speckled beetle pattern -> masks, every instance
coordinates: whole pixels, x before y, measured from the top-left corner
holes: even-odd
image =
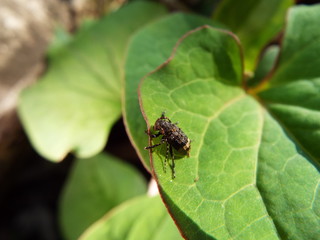
[[[189,157],[189,153],[191,148],[191,140],[187,136],[177,125],[177,123],[172,123],[170,119],[166,117],[164,111],[159,119],[157,119],[153,127],[153,130],[156,131],[156,134],[153,134],[146,132],[151,138],[156,138],[162,135],[160,143],[153,145],[145,147],[145,149],[151,149],[161,145],[165,143],[167,148],[165,161],[164,164],[164,170],[166,170],[166,166],[168,158],[170,153],[172,161],[171,167],[172,171],[172,178],[175,178],[175,168],[173,148],[181,154],[186,155]]]

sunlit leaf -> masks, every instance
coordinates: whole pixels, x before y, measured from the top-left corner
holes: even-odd
[[[298,26],[308,25],[315,31],[320,12],[318,7],[298,7],[291,10],[279,63],[269,81],[262,81],[265,87],[249,90],[250,95],[244,91],[243,81],[242,56],[238,41],[233,35],[227,32],[208,27],[193,31],[181,39],[171,58],[162,66],[143,80],[140,87],[141,107],[149,127],[152,126],[163,110],[167,110],[167,116],[174,122],[179,122],[179,126],[192,141],[190,158],[186,157],[175,161],[176,178],[172,179],[170,168],[164,171],[166,147],[159,147],[153,150],[151,162],[162,196],[179,227],[188,239],[316,239],[320,238],[319,226],[320,222],[319,215],[320,204],[319,187],[320,178],[318,168],[318,130],[320,122],[319,109],[320,103],[318,86],[319,70],[305,71],[303,82],[290,72],[286,76],[280,61],[286,54],[286,45],[293,36],[303,36],[303,48],[292,54],[305,56],[305,65],[308,59],[314,59],[314,55],[308,54],[308,33]],[[314,39],[311,50],[318,53],[317,34],[313,32],[309,37]],[[286,63],[286,69],[294,69],[295,60],[301,62],[291,56],[292,61]],[[281,100],[280,104],[272,99]],[[291,28],[294,35],[290,36]],[[292,40],[292,44],[299,45]]]
[[[114,207],[126,200],[146,192],[146,184],[141,174],[128,165],[113,157],[105,154],[101,154],[89,159],[77,159],[65,187],[63,193],[60,206],[60,221],[63,232],[66,239],[71,240],[76,239],[84,230]]]
[[[165,62],[170,55],[178,39],[183,36],[186,32],[190,30],[206,24],[212,25],[216,25],[209,19],[193,15],[185,14],[175,14],[167,17],[148,26],[134,36],[129,47],[128,56],[126,64],[126,76],[124,100],[124,118],[130,138],[138,153],[141,157],[145,166],[149,168],[148,152],[143,148],[148,144],[147,135],[145,134],[146,126],[145,122],[140,112],[137,90],[140,81],[145,75],[164,62]],[[159,99],[159,103],[165,100]]]
[[[58,50],[50,52],[49,69],[38,83],[28,88],[22,92],[19,107],[20,117],[30,139],[37,151],[45,157],[55,161],[63,159],[70,150],[80,157],[89,157],[100,151],[106,143],[112,125],[121,115],[121,79],[123,75],[126,48],[131,36],[140,28],[165,14],[164,9],[157,4],[144,2],[138,2],[129,5],[78,32],[73,41],[69,41],[64,47],[59,46]]]
[[[145,240],[178,240],[182,238],[178,230],[173,221],[167,212],[159,196],[150,198],[152,197],[143,196],[126,202],[114,209],[90,227],[80,238],[80,240],[119,240],[117,239],[126,240],[134,239]]]

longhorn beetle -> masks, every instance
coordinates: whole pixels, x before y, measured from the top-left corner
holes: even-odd
[[[153,145],[145,147],[145,149],[151,149],[161,145],[165,143],[166,145],[166,157],[164,163],[164,171],[166,171],[166,166],[168,158],[170,153],[172,161],[171,170],[172,168],[172,178],[175,178],[175,168],[174,155],[172,147],[176,150],[183,155],[187,155],[189,158],[189,154],[191,146],[191,141],[181,129],[177,125],[177,123],[172,123],[170,119],[165,116],[165,112],[163,112],[160,118],[157,119],[152,129],[158,133],[153,134],[149,133],[146,129],[146,133],[152,138],[160,137],[158,136],[162,135],[160,143]]]

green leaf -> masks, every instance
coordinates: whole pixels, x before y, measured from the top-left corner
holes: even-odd
[[[245,69],[248,72],[253,72],[260,52],[264,46],[276,36],[283,27],[285,18],[285,13],[289,6],[293,5],[293,0],[248,0],[243,1],[225,0],[220,2],[213,18],[223,23],[227,26],[239,37],[244,49]]]
[[[171,53],[178,39],[188,31],[197,27],[207,24],[213,25],[214,23],[209,19],[187,14],[174,14],[149,25],[134,36],[129,47],[127,60],[125,68],[126,70],[126,76],[124,100],[124,119],[128,133],[136,150],[143,162],[146,168],[150,169],[150,164],[148,158],[148,152],[143,148],[149,144],[145,133],[146,127],[145,122],[141,114],[138,100],[137,89],[141,78],[167,60]]]
[[[264,104],[270,114],[264,128],[265,135],[263,139],[265,143],[261,149],[260,156],[261,161],[258,171],[262,185],[258,185],[265,201],[271,207],[267,209],[273,218],[279,232],[283,239],[319,239],[320,214],[319,173],[320,151],[318,145],[320,138],[320,75],[318,54],[320,53],[320,30],[318,26],[320,15],[320,4],[311,7],[301,6],[293,8],[289,11],[287,25],[277,65],[273,71],[273,75],[263,83],[262,90],[257,96]],[[280,135],[280,127],[285,130]],[[288,141],[283,141],[284,137]]]
[[[280,55],[278,61],[274,74],[270,83],[273,86],[300,80],[318,78],[320,75],[320,69],[319,67],[320,59],[318,58],[320,33],[318,22],[320,13],[320,4],[312,6],[302,6],[291,8],[288,14],[288,18]],[[306,62],[306,59],[313,59],[310,61]]]
[[[172,180],[170,168],[164,169],[166,150],[165,146],[154,148],[151,161],[162,197],[180,229],[188,239],[300,239],[319,239],[320,207],[319,188],[320,176],[315,162],[306,149],[301,147],[299,139],[291,138],[291,133],[273,114],[273,108],[270,113],[265,109],[263,99],[256,100],[256,95],[250,96],[243,89],[243,74],[241,53],[237,39],[230,33],[208,27],[204,27],[190,33],[180,40],[171,58],[158,69],[143,80],[140,86],[141,107],[148,125],[152,126],[163,110],[167,110],[167,116],[174,122],[179,122],[179,127],[192,139],[190,156],[175,161],[176,178]],[[317,129],[320,120],[308,117],[304,118],[305,125],[311,120],[313,129]],[[290,95],[294,92],[284,91],[281,96]],[[304,133],[306,137],[312,135],[311,130]],[[315,147],[319,141],[314,141],[311,145]],[[319,104],[319,99],[313,99]],[[287,115],[288,120],[292,116]]]
[[[82,240],[102,240],[106,239],[111,240],[119,240],[117,239],[126,240],[132,239],[147,240],[177,240],[182,238],[177,228],[163,205],[160,197],[152,197],[142,196],[126,202],[111,211],[89,228],[87,230],[80,238]]]
[[[303,150],[299,147],[299,143],[290,137],[287,132],[276,118],[271,117],[269,114],[265,114],[263,133],[259,154],[259,160],[257,176],[257,186],[265,203],[270,217],[272,218],[281,239],[307,240],[312,239],[320,239],[320,234],[319,230],[320,222],[320,181],[319,172]]]
[[[127,45],[130,38],[136,31],[148,23],[164,15],[164,9],[155,3],[137,2],[127,6],[101,20],[88,26],[77,34],[73,41],[69,41],[64,47],[60,47],[54,51],[50,52],[50,65],[48,71],[38,83],[22,92],[19,107],[19,115],[30,139],[37,151],[45,157],[54,161],[63,159],[68,152],[73,151],[78,157],[87,157],[101,151],[106,142],[112,125],[121,115],[121,79],[123,75],[124,61]]]
[[[141,102],[149,124],[153,124],[165,108],[173,123],[179,120],[179,125],[192,141],[191,154],[189,159],[183,159],[176,161],[176,179],[171,180],[171,173],[164,173],[163,164],[165,152],[155,150],[152,161],[160,186],[160,190],[180,228],[184,232],[188,239],[225,239],[231,238],[256,239],[269,236],[269,239],[277,239],[275,228],[269,218],[259,193],[255,186],[256,159],[258,152],[258,143],[261,136],[262,122],[262,114],[258,104],[240,88],[242,79],[241,53],[237,42],[231,34],[211,28],[203,28],[190,34],[182,40],[171,61],[145,79],[141,86]]]
[[[251,87],[249,88],[260,87],[257,85],[262,85],[261,83],[262,81],[266,81],[268,78],[268,74],[270,74],[270,71],[274,68],[279,52],[280,48],[276,45],[269,46],[271,47],[266,48],[258,64],[253,78],[248,80],[247,85]]]
[[[70,240],[75,239],[89,226],[96,221],[111,209],[126,200],[146,192],[146,184],[144,179],[139,172],[134,169],[130,166],[111,156],[105,154],[101,154],[89,159],[77,159],[74,165],[64,189],[60,205],[60,222],[65,238]]]
[[[320,54],[320,31],[318,26],[320,15],[320,5],[309,7],[303,6],[292,8],[289,13],[287,26],[278,63],[270,80],[266,82],[265,90],[259,93],[259,97],[263,100],[272,114],[299,144],[314,161],[320,163],[320,149],[316,143],[320,141],[320,93],[320,60],[317,55]]]

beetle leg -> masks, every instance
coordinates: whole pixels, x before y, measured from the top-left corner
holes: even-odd
[[[153,145],[145,147],[144,149],[151,149],[156,147],[159,146],[165,142],[167,141],[165,139],[161,139],[160,143]]]
[[[148,133],[148,130],[145,130],[145,133],[152,138],[155,138],[161,135],[161,133],[159,132],[155,134]]]
[[[172,147],[171,144],[169,148],[172,160],[172,166],[171,164],[172,172],[172,179],[176,178],[175,177],[175,167],[174,156]]]
[[[163,143],[158,143],[160,144],[157,144],[145,147],[144,149],[151,149],[161,145]]]
[[[161,135],[161,133],[159,131],[158,133],[149,135],[151,138],[155,138]]]
[[[166,144],[166,155],[164,163],[164,172],[166,173],[167,162],[169,157],[169,153],[171,145],[167,143]]]

